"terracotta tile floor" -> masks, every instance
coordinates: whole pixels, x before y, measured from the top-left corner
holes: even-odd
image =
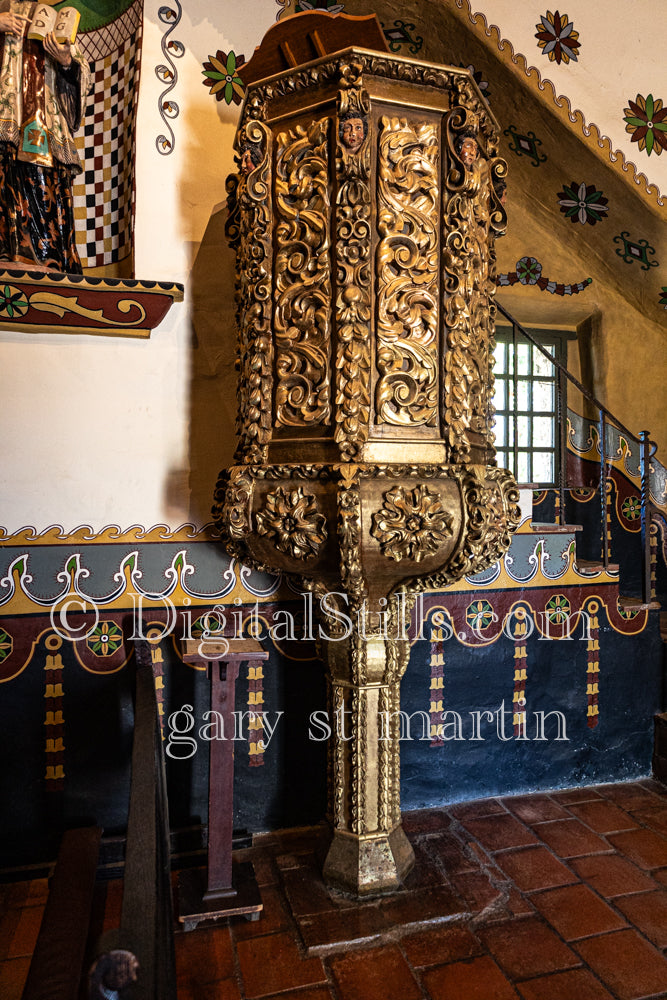
[[[254,923],[238,918],[176,934],[178,1000],[504,1000],[637,1000],[667,996],[667,788],[650,780],[460,804],[447,809],[406,813],[404,823],[418,860],[400,893],[361,903],[326,890],[319,875],[318,830],[292,831],[257,838],[253,847],[238,853],[238,860],[252,861],[264,903],[263,917]],[[0,1000],[19,1000],[45,903],[46,880],[0,885]],[[122,890],[119,881],[98,884],[98,932],[117,925]]]

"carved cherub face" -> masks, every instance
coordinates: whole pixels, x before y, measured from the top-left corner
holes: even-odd
[[[466,167],[471,167],[477,159],[479,155],[479,148],[476,140],[471,136],[465,136],[462,141],[459,152],[460,158]]]
[[[361,147],[365,138],[365,125],[364,120],[360,117],[350,117],[343,122],[341,129],[341,140],[351,153],[357,153]]]
[[[241,154],[240,170],[246,176],[253,170],[254,166],[250,149],[246,147]]]
[[[260,147],[257,143],[249,142],[245,142],[242,146],[240,152],[240,169],[242,174],[247,176],[261,163],[262,157],[262,152]]]

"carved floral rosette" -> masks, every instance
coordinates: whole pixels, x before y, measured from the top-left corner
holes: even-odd
[[[388,596],[400,589],[413,592],[429,587],[437,589],[487,568],[502,557],[520,520],[518,487],[510,473],[501,469],[477,466],[346,464],[332,465],[237,466],[220,474],[213,514],[228,549],[243,562],[260,570],[280,570],[295,577],[313,579],[319,592],[342,591],[346,597],[340,608],[356,610],[366,601]],[[418,565],[424,578],[414,575]]]

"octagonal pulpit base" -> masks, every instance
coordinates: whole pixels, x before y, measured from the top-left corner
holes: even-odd
[[[385,893],[398,889],[405,877],[414,865],[414,851],[401,825],[389,832],[360,838],[343,831],[335,831],[323,869],[325,883],[359,897]]]

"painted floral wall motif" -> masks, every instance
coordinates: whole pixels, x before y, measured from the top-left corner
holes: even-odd
[[[562,14],[557,10],[553,13],[547,9],[546,15],[541,16],[540,23],[536,25],[537,31],[536,36],[543,55],[547,55],[549,59],[559,64],[563,62],[567,64],[570,60],[577,61],[577,53],[581,45],[578,32],[574,30],[574,25],[568,18],[567,14]]]

